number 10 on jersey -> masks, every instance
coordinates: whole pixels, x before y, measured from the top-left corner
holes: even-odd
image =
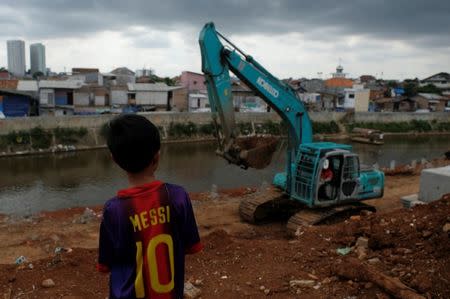
[[[145,252],[148,265],[149,273],[147,273],[150,278],[150,288],[157,293],[168,293],[174,289],[174,259],[173,240],[170,234],[161,234],[152,238],[147,244]],[[144,267],[143,250],[142,242],[138,241],[136,244],[136,266],[137,264],[135,283],[136,298],[145,298],[144,277],[143,271]],[[160,281],[158,271],[158,261],[156,255],[156,247],[161,244],[165,244],[168,251],[170,266],[171,277],[169,283],[163,284]]]

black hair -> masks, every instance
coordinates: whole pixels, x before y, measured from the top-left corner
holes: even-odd
[[[125,114],[114,118],[109,122],[106,135],[107,145],[115,161],[121,168],[130,173],[139,173],[149,166],[160,149],[160,135],[158,130],[155,125],[146,118],[140,115],[132,114]]]

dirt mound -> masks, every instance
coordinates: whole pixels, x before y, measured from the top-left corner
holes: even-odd
[[[201,253],[186,257],[186,279],[202,290],[202,298],[259,298],[267,296],[273,298],[389,298],[390,291],[379,285],[367,271],[362,271],[365,267],[387,279],[392,279],[418,295],[430,298],[450,298],[450,238],[450,198],[445,198],[427,205],[417,206],[410,210],[402,209],[392,210],[393,201],[399,202],[398,194],[388,188],[389,197],[380,200],[381,212],[354,216],[349,220],[338,224],[302,228],[295,239],[289,239],[285,231],[285,223],[276,223],[253,226],[240,222],[238,212],[239,198],[252,190],[242,189],[230,190],[226,195],[220,193],[218,199],[199,201],[194,206],[205,249]],[[76,248],[71,252],[64,252],[59,255],[54,254],[55,246],[96,246],[98,238],[98,220],[95,216],[85,224],[77,221],[85,211],[80,208],[66,211],[47,213],[43,218],[16,224],[0,223],[0,248],[2,257],[8,255],[4,263],[12,263],[17,255],[24,254],[30,260],[22,265],[0,265],[0,298],[41,298],[63,298],[68,295],[80,298],[104,298],[108,296],[108,277],[97,273],[95,269],[97,250]],[[390,185],[401,185],[408,190],[411,177],[389,177]],[[49,288],[40,286],[45,279],[52,279],[55,285]],[[48,246],[49,250],[33,256],[31,250]],[[360,271],[349,273],[351,269],[361,267]]]

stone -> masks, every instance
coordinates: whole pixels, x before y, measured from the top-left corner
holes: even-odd
[[[313,280],[291,280],[289,283],[290,287],[312,287],[317,283]]]
[[[193,285],[192,283],[188,282],[187,281],[184,285],[184,298],[189,299],[194,299],[200,297],[201,294],[201,290]]]
[[[199,286],[203,285],[203,280],[197,279],[192,283],[196,286]]]
[[[378,258],[371,258],[370,260],[369,258],[367,262],[370,264],[375,264],[380,262],[380,259]]]
[[[265,289],[264,292],[267,296],[268,295],[270,294],[270,289]]]
[[[356,242],[355,246],[358,247],[362,247],[367,249],[368,247],[368,238],[363,237],[359,237]]]
[[[373,287],[373,283],[372,282],[369,282],[365,283],[364,287],[367,289],[369,289]]]
[[[51,279],[47,279],[43,281],[42,280],[41,286],[42,284],[42,287],[46,288],[50,288],[55,286],[55,282]]]
[[[443,227],[443,232],[448,232],[446,233],[450,232],[450,223],[446,223]]]
[[[261,285],[259,289],[262,291],[266,290],[265,289],[265,286]]]
[[[419,200],[419,196],[416,192],[416,194],[413,194],[401,197],[401,199],[402,205],[406,208],[411,208],[417,205],[425,204],[426,203]]]
[[[428,230],[424,231],[423,230],[422,235],[425,239],[426,238],[430,237],[432,234],[432,232],[430,231],[426,231]]]
[[[354,215],[350,217],[350,220],[354,221],[358,221],[361,220],[361,216],[359,215]]]

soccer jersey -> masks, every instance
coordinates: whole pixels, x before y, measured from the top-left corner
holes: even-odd
[[[159,181],[154,181],[145,185],[122,190],[105,204],[100,230],[98,267],[99,271],[110,271],[110,298],[183,298],[185,253],[194,253],[202,249],[192,208],[188,195],[183,188],[175,185],[165,184]]]

